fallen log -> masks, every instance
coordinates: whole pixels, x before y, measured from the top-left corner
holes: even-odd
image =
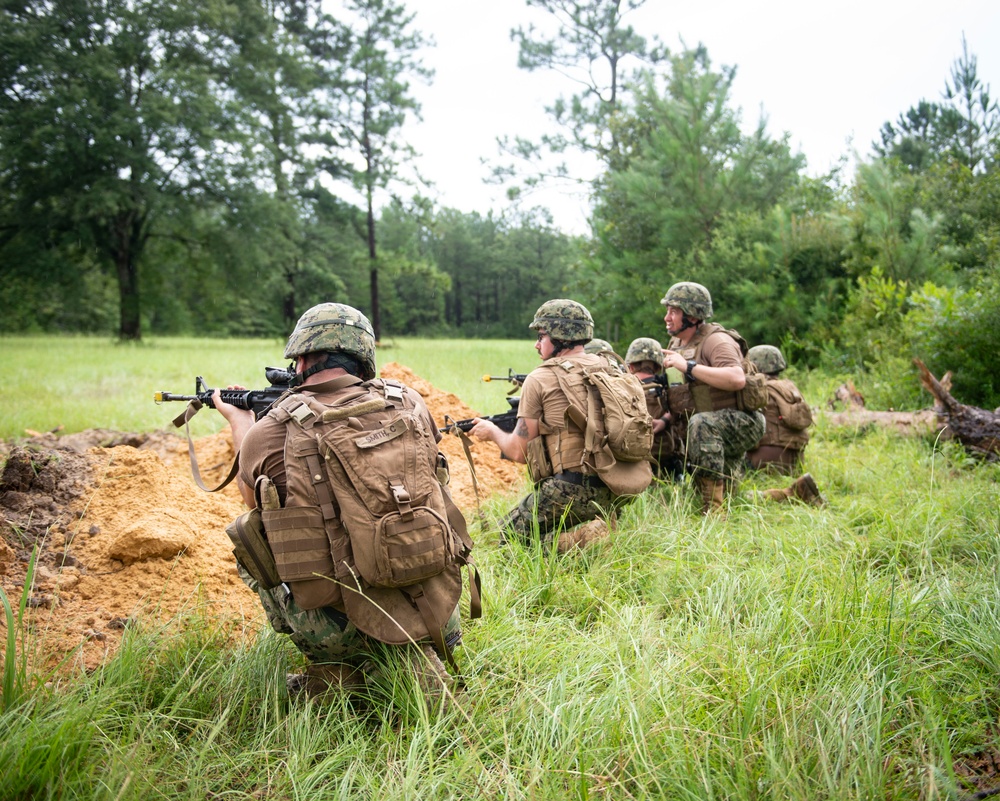
[[[836,412],[827,411],[823,417],[833,426],[863,428],[871,425],[892,429],[901,435],[924,436],[933,436],[946,431],[946,422],[934,408],[915,411],[878,411],[857,407],[852,407],[844,411]]]
[[[921,384],[934,396],[949,431],[969,451],[990,461],[1000,458],[1000,414],[960,403],[952,397],[943,380],[939,382],[930,372],[921,360],[914,358],[914,363],[920,372]]]
[[[833,398],[827,401],[827,412],[825,417],[833,426],[861,428],[873,425],[894,430],[901,435],[926,436],[935,436],[942,433],[946,427],[946,419],[941,416],[941,407],[914,411],[872,410],[865,408],[864,396],[856,389],[852,381],[848,381],[836,389]],[[942,385],[950,389],[951,375],[949,372],[942,380]],[[841,406],[843,411],[837,411]]]

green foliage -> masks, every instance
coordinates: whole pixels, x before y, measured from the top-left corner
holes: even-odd
[[[654,35],[649,40],[626,22],[629,13],[645,4],[646,0],[632,0],[624,5],[616,0],[585,0],[581,3],[562,0],[527,0],[527,5],[541,9],[557,27],[553,35],[547,35],[541,25],[519,26],[511,30],[511,39],[518,44],[518,67],[528,71],[551,70],[569,78],[578,91],[569,98],[560,96],[545,110],[556,124],[556,130],[535,142],[520,136],[498,138],[499,150],[511,160],[493,168],[493,180],[498,183],[510,183],[508,194],[516,199],[523,191],[547,182],[575,180],[565,162],[565,153],[573,151],[595,155],[603,164],[610,160],[619,147],[612,119],[622,106],[628,93],[629,68],[633,65],[655,65],[667,57],[667,50]]]
[[[675,281],[697,279],[715,293],[744,277],[727,262],[740,250],[743,266],[754,264],[754,274],[769,268],[767,251],[758,247],[754,236],[743,236],[752,217],[767,218],[774,206],[794,190],[803,159],[790,153],[786,137],[776,141],[768,137],[763,119],[750,137],[741,133],[739,113],[728,105],[735,70],[731,68],[713,69],[706,51],[700,48],[673,56],[662,89],[652,73],[636,86],[634,106],[620,112],[615,122],[622,147],[603,178],[595,210],[596,240],[577,282],[595,301],[595,320],[611,318],[621,322],[623,341],[661,328],[662,310],[652,292],[662,292]],[[780,274],[772,291],[777,299],[786,293]],[[718,317],[728,319],[729,309],[717,303]],[[731,228],[728,238],[722,230],[728,220]]]
[[[911,301],[913,308],[905,320],[912,339],[914,353],[922,359],[934,375],[939,378],[947,371],[952,371],[952,394],[959,402],[991,410],[1000,406],[1000,379],[996,367],[996,358],[1000,350],[1000,279],[995,271],[984,277],[975,288],[965,291],[947,289],[928,284],[913,294]]]
[[[878,156],[893,158],[912,172],[919,173],[943,163],[956,162],[972,172],[992,171],[997,167],[997,134],[1000,130],[1000,107],[990,95],[989,86],[983,84],[978,75],[978,62],[975,54],[970,54],[963,33],[962,54],[953,64],[942,95],[944,102],[934,103],[923,100],[900,115],[896,124],[888,122],[881,127],[880,141],[872,144]]]
[[[549,216],[537,209],[501,220],[444,208],[430,223],[429,250],[439,269],[449,275],[451,280],[445,306],[445,322],[463,337],[513,337],[523,335],[536,308],[548,299],[566,296],[573,263],[577,256],[576,243],[569,237],[554,230]]]
[[[33,549],[26,571],[25,582],[16,612],[5,591],[0,586],[0,605],[3,609],[6,636],[2,653],[2,681],[0,681],[0,715],[12,713],[30,693],[28,681],[28,635],[25,617],[38,555],[37,549]]]

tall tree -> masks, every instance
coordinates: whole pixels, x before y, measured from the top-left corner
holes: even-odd
[[[662,82],[650,73],[637,85],[634,106],[616,119],[621,150],[600,181],[593,223],[598,236],[581,275],[581,289],[592,298],[599,315],[621,319],[624,333],[638,336],[659,322],[652,287],[664,289],[676,280],[690,280],[711,250],[719,225],[726,215],[741,212],[765,214],[797,185],[804,158],[790,152],[787,135],[774,140],[766,132],[766,119],[761,119],[750,135],[741,131],[740,112],[730,106],[730,91],[735,75],[734,68],[713,69],[704,47],[674,55]]]
[[[944,94],[946,100],[951,101],[962,117],[962,124],[957,137],[957,147],[963,163],[972,171],[986,169],[990,160],[990,147],[996,148],[994,140],[1000,130],[1000,110],[996,101],[991,98],[988,84],[984,85],[978,76],[977,57],[970,53],[963,33],[962,42],[962,56],[954,62],[951,71],[951,81],[946,83]]]
[[[571,150],[591,154],[605,163],[618,148],[611,119],[620,106],[626,81],[632,73],[625,69],[630,60],[638,67],[656,64],[667,56],[666,51],[654,36],[650,43],[624,20],[628,14],[645,4],[645,0],[527,0],[526,5],[544,10],[556,23],[558,29],[552,36],[533,26],[514,28],[510,36],[519,46],[518,66],[528,71],[552,70],[566,77],[578,90],[568,98],[560,96],[546,111],[557,125],[556,133],[545,135],[537,142],[519,136],[498,138],[501,151],[516,160],[493,168],[493,181],[502,183],[520,178],[521,186],[508,189],[511,196],[553,178],[565,179],[572,177],[562,155]]]
[[[120,308],[119,336],[128,341],[142,338],[140,268],[152,235],[184,236],[184,231],[170,230],[168,211],[179,202],[198,203],[225,195],[227,187],[247,179],[241,154],[247,154],[247,134],[254,126],[228,77],[230,56],[238,47],[239,23],[260,14],[260,6],[251,0],[182,0],[168,5],[152,0],[32,0],[19,4],[4,4],[0,16],[0,194],[12,201],[4,205],[0,246],[19,236],[90,249],[116,275]]]
[[[401,139],[400,134],[409,114],[419,117],[420,106],[410,92],[409,78],[431,79],[433,72],[422,65],[417,53],[428,44],[422,34],[410,28],[415,15],[408,13],[404,5],[388,0],[345,0],[344,8],[348,16],[343,19],[349,42],[349,50],[344,67],[344,102],[339,118],[342,143],[353,151],[355,158],[343,161],[353,185],[363,195],[366,209],[365,238],[368,247],[371,322],[377,339],[381,337],[381,324],[375,204],[376,193],[402,180],[401,163],[415,155],[413,148]]]
[[[954,61],[940,103],[923,100],[900,115],[896,123],[886,122],[880,130],[880,139],[873,143],[873,150],[879,157],[895,157],[911,172],[920,173],[943,161],[956,161],[974,172],[988,171],[996,167],[1000,129],[1000,107],[990,94],[990,87],[979,79],[977,57],[969,51],[963,34],[961,56]]]

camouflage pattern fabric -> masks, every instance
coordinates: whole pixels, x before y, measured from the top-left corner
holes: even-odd
[[[355,357],[362,365],[364,381],[375,377],[375,339],[372,325],[364,314],[349,305],[337,303],[323,303],[314,306],[302,314],[288,339],[284,353],[284,358],[295,358],[301,355],[318,352],[342,352]]]
[[[641,337],[634,340],[630,345],[626,353],[625,360],[626,364],[634,364],[645,361],[650,361],[657,365],[662,372],[664,361],[662,345],[655,339],[647,337]]]
[[[595,338],[588,341],[584,347],[584,352],[590,354],[614,353],[614,350],[610,343],[603,339]]]
[[[681,309],[686,315],[701,320],[707,320],[713,316],[713,310],[711,296],[707,288],[700,284],[691,282],[680,282],[671,286],[660,303],[665,306],[673,306]]]
[[[787,366],[786,360],[780,350],[776,347],[769,345],[758,345],[749,349],[745,357],[756,366],[759,371],[766,374],[775,375],[785,370]]]
[[[594,326],[591,314],[581,303],[568,299],[555,299],[543,303],[536,312],[533,320],[529,325],[530,329],[547,333],[551,339],[567,342],[590,340],[593,336]]]
[[[736,480],[742,476],[746,452],[756,446],[765,432],[765,418],[761,412],[745,412],[734,409],[722,409],[714,411],[698,413],[692,416],[688,424],[687,447],[687,461],[695,476],[717,477]]]
[[[283,584],[266,591],[237,563],[238,574],[245,584],[258,595],[269,622],[276,632],[289,635],[296,647],[313,662],[343,662],[366,657],[377,642],[356,629],[344,613],[332,608],[304,610],[298,606]],[[458,605],[443,628],[445,642],[455,646],[461,639],[461,625]]]
[[[620,498],[605,486],[592,487],[575,484],[551,477],[538,481],[533,490],[500,522],[502,533],[513,537],[524,544],[529,544],[535,535],[536,521],[538,533],[544,546],[551,543],[554,532],[565,517],[564,528],[593,520],[608,513],[612,508],[626,502],[627,498]]]

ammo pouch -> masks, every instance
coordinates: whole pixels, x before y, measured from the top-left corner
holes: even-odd
[[[671,384],[668,389],[667,396],[667,403],[668,409],[672,415],[679,416],[689,414],[695,410],[695,406],[690,387],[685,384]]]
[[[553,470],[547,454],[543,436],[539,436],[527,443],[526,450],[526,463],[528,468],[530,480],[535,483],[553,475]]]
[[[331,578],[335,575],[332,548],[338,544],[342,549],[346,548],[346,536],[332,540],[327,533],[322,512],[318,507],[303,506],[281,508],[262,512],[269,540],[273,549],[277,572],[281,580],[290,585],[297,604],[305,610],[342,603],[341,587]]]
[[[237,560],[258,583],[265,590],[271,589],[282,583],[271,548],[266,537],[261,512],[257,507],[242,514],[226,527],[226,532],[234,546],[233,553]]]

